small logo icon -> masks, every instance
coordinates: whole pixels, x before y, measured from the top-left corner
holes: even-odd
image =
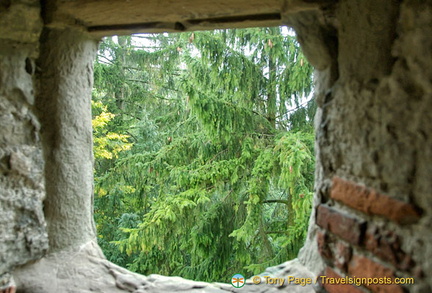
[[[243,275],[239,274],[236,274],[232,277],[231,282],[232,286],[235,288],[240,288],[244,286],[245,284],[245,279]]]

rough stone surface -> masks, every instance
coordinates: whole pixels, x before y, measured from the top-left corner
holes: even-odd
[[[34,107],[35,96],[33,82],[33,75],[35,70],[34,59],[37,55],[38,41],[42,26],[42,20],[40,16],[40,2],[36,0],[11,0],[0,2],[0,292],[14,292],[14,282],[11,273],[16,266],[43,256],[48,247],[48,242],[42,204],[45,195],[43,169],[44,165],[41,148],[39,132],[40,126],[35,114]]]
[[[314,292],[312,285],[304,286],[293,284],[281,286],[266,284],[264,276],[284,278],[287,284],[287,276],[294,276],[298,278],[310,278],[315,281],[316,277],[296,260],[282,264],[276,267],[268,268],[265,273],[260,274],[263,283],[258,285],[247,279],[245,287],[237,289],[227,284],[198,282],[176,277],[169,277],[158,275],[145,276],[133,273],[109,262],[105,259],[99,247],[93,242],[89,242],[74,250],[65,250],[50,254],[39,262],[22,267],[14,273],[19,293],[56,293],[60,292],[77,293],[97,292],[106,293],[118,293],[131,292],[135,293],[186,292],[218,293],[229,292],[282,292],[305,293]]]
[[[335,63],[320,67],[317,73],[316,91],[318,107],[316,119],[317,141],[316,197],[314,201],[315,208],[324,203],[333,205],[339,210],[358,215],[368,222],[380,224],[388,231],[394,231],[400,238],[400,249],[411,256],[413,261],[425,272],[432,272],[432,198],[430,194],[432,187],[432,110],[432,36],[432,1],[395,1],[345,0],[338,3],[334,10],[337,49]],[[424,212],[416,223],[402,226],[373,216],[362,215],[335,202],[329,197],[334,175],[374,189],[379,193],[389,195],[389,198],[419,207]],[[306,266],[316,272],[317,265],[310,256],[314,254],[312,239],[316,239],[316,224],[312,222],[310,227],[307,246],[299,257]],[[418,277],[415,285],[405,286],[408,292],[432,292],[432,279]],[[312,52],[314,46],[307,47]]]
[[[3,41],[0,49],[0,200],[0,288],[11,280],[5,272],[10,272],[16,266],[41,257],[47,249],[48,245],[44,215],[42,209],[42,201],[45,195],[43,171],[44,164],[40,147],[39,128],[39,123],[34,113],[34,92],[32,84],[32,75],[25,70],[26,61],[33,52],[31,48],[16,43]]]
[[[40,1],[36,0],[8,0],[0,2],[0,39],[15,41],[21,43],[31,43],[36,44],[39,38],[40,32],[42,28],[42,20],[40,16],[41,11],[40,6]]]
[[[46,162],[45,170],[46,186],[45,214],[48,224],[50,251],[58,251],[66,248],[79,246],[95,238],[95,230],[93,220],[93,164],[91,114],[91,92],[93,84],[93,63],[97,49],[97,41],[87,38],[85,33],[79,29],[45,29],[41,38],[41,54],[37,64],[41,71],[39,75],[39,92],[36,102],[40,118],[43,149]]]

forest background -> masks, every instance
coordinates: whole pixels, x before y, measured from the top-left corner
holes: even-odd
[[[266,267],[284,262],[296,256],[305,239],[311,207],[314,169],[314,136],[312,123],[316,106],[311,94],[313,70],[302,55],[293,33],[284,28],[275,27],[172,34],[126,36],[105,38],[101,43],[95,67],[95,82],[92,99],[95,167],[95,214],[99,244],[110,261],[141,274],[178,275],[189,279],[226,282],[233,274],[240,273],[246,276],[262,272]]]

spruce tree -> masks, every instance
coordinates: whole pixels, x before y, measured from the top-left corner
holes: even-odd
[[[175,34],[147,35],[104,39],[96,65],[94,103],[100,107],[95,112],[95,122],[104,114],[110,118],[95,130],[95,141],[106,139],[108,133],[118,134],[108,143],[95,145],[96,168],[95,211],[101,246],[110,260],[143,274],[157,273],[207,281],[227,281],[231,275],[242,272],[246,275],[257,273],[270,266],[295,257],[305,238],[311,205],[314,167],[312,121],[314,101],[308,98],[311,91],[312,67],[306,62],[292,33],[283,33],[281,28],[258,28]],[[104,148],[113,155],[103,157]]]

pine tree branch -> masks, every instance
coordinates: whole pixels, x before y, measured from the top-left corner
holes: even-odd
[[[277,119],[282,117],[287,114],[298,110],[302,108],[305,108],[306,105],[313,100],[313,98],[301,104],[297,107],[293,109],[291,109],[280,115],[276,117]]]
[[[114,62],[106,57],[106,56],[99,54],[97,55],[98,59],[102,58],[106,61],[102,61],[105,62],[101,64],[104,64],[108,63],[114,65]]]
[[[127,134],[135,140],[135,142],[139,142],[138,141],[137,137],[132,134],[128,131],[126,131]]]
[[[207,163],[211,163],[215,158],[216,160],[216,156],[217,157],[223,153],[227,152],[229,150],[227,149],[229,148],[225,149],[221,151],[211,158]]]
[[[147,84],[152,84],[149,82],[144,80],[138,79],[128,78],[130,79],[126,79],[129,81],[142,83]],[[177,92],[181,92],[180,90],[165,86],[161,86],[162,88],[173,91]]]
[[[264,203],[282,203],[288,205],[290,204],[288,200],[277,199],[273,199],[271,200],[265,200],[261,202]]]

